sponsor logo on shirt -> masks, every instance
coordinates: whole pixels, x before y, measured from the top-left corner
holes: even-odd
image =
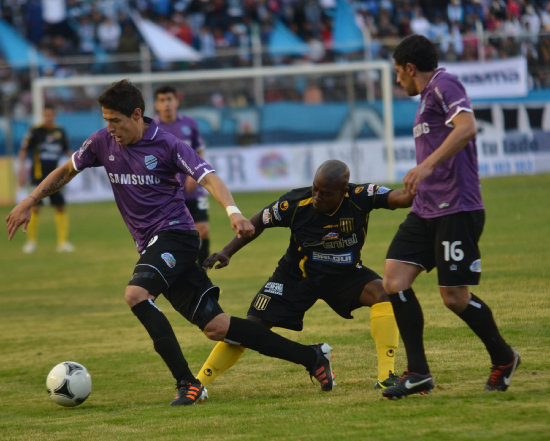
[[[368,196],[373,196],[374,192],[374,184],[369,184],[368,188],[367,189]]]
[[[92,141],[93,140],[89,139],[85,141],[80,148],[78,153],[78,157],[81,158],[82,155],[86,150],[92,142]]]
[[[279,211],[278,204],[276,203],[272,206],[273,214],[274,216],[277,221],[280,221],[281,219],[280,214],[279,216]]]
[[[108,173],[109,178],[111,183],[115,184],[130,185],[152,185],[161,183],[161,179],[153,175],[143,175],[129,174]]]
[[[420,137],[424,134],[429,134],[430,132],[429,124],[425,122],[424,123],[420,123],[413,127],[413,137],[416,138]]]
[[[334,254],[315,252],[315,250],[312,254],[312,261],[321,262],[328,262],[338,264],[353,264],[353,257],[352,252],[340,253],[332,253]]]
[[[283,295],[283,289],[284,285],[281,283],[271,282],[267,282],[264,287],[263,292],[266,293],[277,295]]]
[[[443,96],[439,88],[440,87],[435,87],[434,90],[436,94],[441,101],[441,103],[443,107],[444,112],[446,113],[450,110],[449,109],[447,105],[444,100]]]
[[[169,268],[174,268],[176,264],[176,260],[172,254],[167,252],[161,254],[161,257]]]
[[[331,232],[327,234],[321,239],[324,241],[334,241],[339,239],[339,237],[338,233],[334,232]]]
[[[471,270],[469,271],[481,273],[481,259],[478,259],[473,262],[472,263],[469,268]]]
[[[377,190],[377,194],[384,194],[389,192],[391,190],[388,188],[383,186],[379,186]]]
[[[326,249],[344,248],[352,246],[358,243],[357,237],[355,233],[349,238],[340,238],[338,233],[329,233],[323,237],[321,241],[309,242],[304,242],[303,245],[305,248],[321,246]]]
[[[271,214],[269,210],[269,209],[265,208],[262,214],[262,221],[265,226],[271,222]]]
[[[365,186],[359,186],[355,188],[354,192],[357,194],[358,194],[363,191],[364,187]]]
[[[180,153],[177,153],[177,157],[178,159],[191,176],[194,176],[194,174],[192,170],[189,166],[184,160],[181,156]]]
[[[158,163],[158,159],[155,156],[151,155],[146,155],[144,159],[146,167],[148,170],[152,170],[156,167]]]

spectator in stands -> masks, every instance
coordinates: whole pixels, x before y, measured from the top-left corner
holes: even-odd
[[[121,35],[122,33],[121,29],[120,24],[116,21],[110,16],[106,16],[103,20],[99,25],[97,29],[97,37],[100,45],[105,51],[110,52],[114,52],[118,49]]]

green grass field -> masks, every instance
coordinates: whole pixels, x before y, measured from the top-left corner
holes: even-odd
[[[487,393],[482,390],[489,372],[489,359],[482,344],[464,324],[441,304],[435,274],[422,275],[414,286],[425,313],[425,347],[437,385],[432,394],[392,402],[373,389],[376,373],[375,350],[369,331],[369,310],[356,311],[355,320],[342,320],[320,301],[307,313],[304,332],[280,331],[284,335],[307,344],[325,340],[333,346],[337,386],[332,393],[322,393],[302,367],[247,351],[239,363],[209,387],[210,398],[203,404],[186,408],[168,406],[175,392],[172,378],[153,348],[151,341],[122,298],[138,254],[113,202],[70,206],[71,238],[78,251],[69,255],[56,254],[52,208],[43,208],[38,252],[28,257],[20,251],[25,237],[19,231],[13,241],[0,240],[0,440],[252,440],[545,440],[550,440],[550,175],[485,179],[482,186],[488,215],[482,240],[483,278],[475,293],[490,305],[503,334],[522,354],[522,362],[507,393]],[[228,314],[244,316],[253,295],[273,270],[288,243],[288,230],[269,230],[233,258],[230,267],[210,272],[212,279],[224,289],[220,302]],[[80,361],[92,372],[93,391],[87,402],[76,408],[63,408],[50,401],[45,388],[46,375],[56,363],[66,360]],[[386,248],[407,211],[381,211],[373,212],[363,262],[382,274]],[[160,298],[158,303],[170,319],[192,369],[198,370],[214,345]],[[220,249],[232,235],[224,212],[217,206],[212,207],[212,251]],[[280,193],[236,194],[238,205],[249,216],[277,197]],[[405,366],[404,351],[400,346],[396,365],[400,372]],[[0,209],[2,220],[9,212],[8,206]]]

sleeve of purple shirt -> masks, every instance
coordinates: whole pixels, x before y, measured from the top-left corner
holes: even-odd
[[[460,81],[453,77],[449,76],[449,77],[442,78],[437,86],[436,96],[440,98],[442,109],[445,115],[445,123],[450,124],[453,118],[462,111],[472,112],[471,104],[464,87]]]

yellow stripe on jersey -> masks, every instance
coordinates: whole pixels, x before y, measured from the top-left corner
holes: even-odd
[[[312,197],[299,201],[298,206],[304,206],[308,205],[312,203]]]
[[[307,274],[305,268],[305,264],[308,258],[306,257],[308,256],[304,256],[300,261],[299,263],[299,267],[302,273],[302,277],[305,278],[307,278]]]
[[[33,173],[34,179],[38,180],[42,178],[43,177],[43,173],[39,156],[40,155],[38,151],[36,150],[35,149],[33,156],[34,154],[33,161]]]

